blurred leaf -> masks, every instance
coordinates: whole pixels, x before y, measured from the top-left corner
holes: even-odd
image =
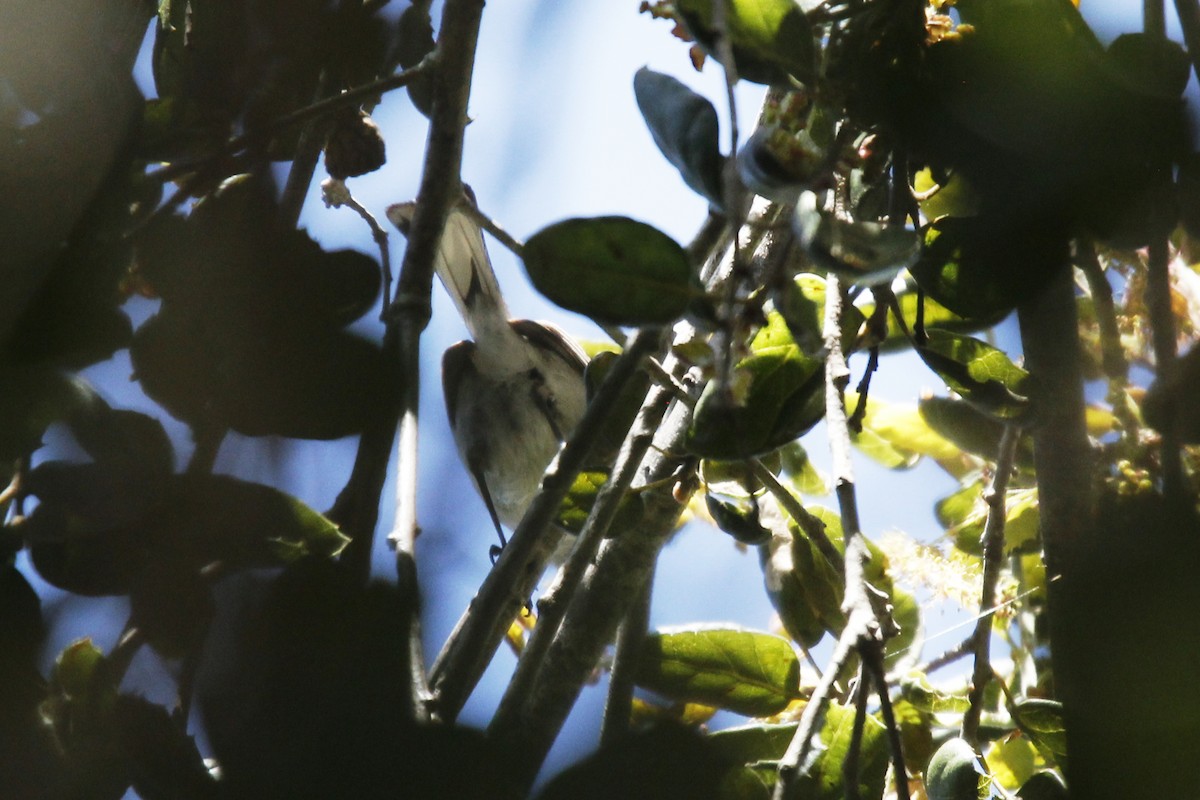
[[[687,439],[688,450],[707,458],[733,460],[762,454],[797,438],[810,429],[824,416],[824,370],[822,361],[804,355],[792,339],[787,326],[780,314],[773,312],[768,315],[768,324],[762,328],[751,343],[751,354],[736,365],[735,382],[742,381],[746,387],[739,400],[720,391],[719,381],[710,381],[697,404]]]
[[[986,749],[985,756],[986,767],[994,782],[1007,791],[1014,792],[1019,788],[1037,771],[1045,768],[1045,762],[1029,738],[1021,736],[1012,736],[992,742]]]
[[[581,532],[602,487],[609,479],[608,471],[592,470],[584,470],[577,475],[560,508],[555,523],[570,533],[577,534]],[[606,536],[616,536],[636,525],[643,515],[643,507],[640,495],[627,493],[621,500],[616,515]]]
[[[629,382],[617,400],[609,409],[602,424],[603,430],[598,436],[589,459],[592,464],[608,466],[613,463],[650,389],[651,381],[649,374],[640,369]],[[585,378],[589,403],[593,399],[619,356],[610,350],[594,353],[586,365]]]
[[[717,207],[724,206],[722,174],[723,160],[719,150],[719,130],[717,113],[711,102],[673,77],[642,67],[634,76],[634,90],[638,105],[657,146],[670,163],[678,169],[686,184]]]
[[[893,713],[900,731],[901,740],[906,764],[912,764],[914,770],[916,765],[927,763],[934,753],[932,727],[935,719],[930,713],[921,710],[905,699],[893,700]]]
[[[978,800],[982,784],[986,777],[972,747],[962,738],[953,738],[946,742],[936,751],[925,770],[925,785],[929,800]]]
[[[542,229],[527,241],[523,255],[525,266],[535,287],[556,304],[603,322],[620,325],[669,324],[685,312],[695,292],[693,272],[686,251],[669,237],[651,226],[623,217],[606,217],[569,219]]]
[[[902,697],[920,711],[935,714],[952,713],[959,714],[967,710],[969,703],[965,689],[958,693],[951,694],[936,688],[930,684],[926,675],[919,672],[910,672],[901,679]]]
[[[42,443],[41,438],[49,424],[67,418],[76,411],[92,403],[96,395],[89,385],[81,379],[73,378],[51,368],[34,366],[24,367],[0,365],[0,443],[0,462],[9,463],[38,449]]]
[[[918,203],[921,212],[930,223],[945,217],[968,217],[976,215],[979,211],[979,199],[972,191],[969,183],[965,176],[958,174],[945,177],[943,183],[939,184],[935,178],[931,169],[927,167],[913,173],[913,191],[917,194],[925,194],[937,187],[936,191]]]
[[[135,411],[112,408],[102,401],[95,401],[72,416],[69,424],[76,441],[97,463],[110,465],[114,468],[151,477],[160,477],[174,472],[174,454],[173,447],[161,423],[157,419]]]
[[[1027,489],[1009,489],[1006,495],[1006,516],[1004,546],[1005,555],[1027,552],[1038,545],[1039,513],[1037,488]],[[982,556],[981,539],[990,511],[981,494],[976,494],[976,501],[972,510],[961,522],[947,531],[958,549],[975,556]]]
[[[918,301],[923,299],[923,320],[926,329],[938,328],[958,333],[971,333],[989,328],[998,323],[1005,317],[1008,311],[1001,311],[985,317],[965,317],[951,311],[928,295],[920,299],[914,285],[896,293],[896,298],[908,330],[913,332],[918,316]],[[913,346],[912,341],[900,326],[893,321],[889,325],[887,337],[880,345],[881,352],[894,352],[907,349]],[[861,307],[862,313],[869,317],[874,309],[873,305],[868,304]]]
[[[949,387],[978,409],[1000,419],[1021,420],[1031,414],[1029,373],[1018,367],[1001,351],[979,340],[940,330],[930,330],[924,346],[918,348],[918,353],[930,368],[936,372]]]
[[[1050,771],[1043,771],[1034,775],[1022,785],[1017,794],[1018,800],[1068,800],[1068,793],[1065,785],[1061,778],[1055,773]]]
[[[184,798],[199,800],[219,797],[218,785],[207,769],[194,741],[164,708],[134,695],[123,694],[118,697],[114,711],[116,732],[121,748],[129,762],[132,784],[139,797],[149,800]]]
[[[820,268],[834,272],[850,282],[863,285],[888,283],[903,270],[914,265],[921,254],[921,238],[914,232],[902,226],[875,222],[841,220],[818,209],[816,193],[803,192],[793,219],[793,228],[812,261]]]
[[[700,702],[751,716],[763,716],[779,712],[795,697],[799,689],[799,661],[787,640],[770,634],[734,629],[700,629],[648,635],[640,651],[636,683],[642,687],[676,700]]]
[[[994,462],[999,454],[999,447],[1005,424],[977,409],[966,401],[949,397],[932,396],[920,399],[918,406],[920,415],[931,429],[959,447],[990,462]],[[1015,460],[1018,466],[1031,469],[1033,465],[1032,440],[1024,435],[1018,443]]]
[[[728,728],[712,732],[708,735],[708,739],[720,753],[732,761],[743,764],[752,764],[756,762],[776,762],[782,757],[794,737],[798,724],[794,722],[790,723],[756,723]]]
[[[1032,293],[1021,274],[999,258],[981,224],[973,217],[947,217],[928,224],[922,231],[924,242],[919,258],[911,267],[912,276],[930,298],[950,311],[966,319],[992,319],[1007,312]]]
[[[885,645],[886,651],[885,662],[891,670],[896,663],[910,660],[913,656],[912,650],[920,651],[920,647],[916,647],[921,633],[921,618],[920,607],[913,595],[894,586],[889,593],[889,602],[892,607],[892,616],[900,632],[893,638],[888,640]]]
[[[823,496],[829,493],[830,489],[827,477],[821,473],[809,458],[806,449],[798,442],[792,442],[782,447],[777,451],[783,459],[783,467],[790,479],[791,485],[795,491],[803,494]]]
[[[824,350],[823,325],[826,293],[826,279],[821,276],[807,273],[798,275],[775,298],[776,309],[783,318],[792,337],[805,355],[823,358]],[[852,303],[843,307],[841,323],[841,342],[844,353],[851,353],[856,349],[859,333],[865,323],[865,318],[861,310]]]
[[[811,766],[797,775],[800,796],[817,800],[843,800],[845,793],[843,766],[847,759],[853,735],[854,708],[834,703],[830,704],[819,736],[824,746]],[[885,726],[873,715],[867,714],[859,754],[858,791],[861,798],[882,798],[889,764],[889,748]]]
[[[1035,742],[1038,748],[1052,757],[1056,765],[1064,766],[1067,755],[1067,734],[1064,720],[1062,703],[1055,701],[1037,698],[1028,698],[1011,705],[1009,711],[1018,727]]]
[[[736,764],[726,759],[700,734],[676,724],[659,724],[645,731],[635,732],[602,746],[594,753],[550,780],[536,796],[537,800],[607,800],[618,797],[655,798],[687,798],[691,800],[733,800],[739,796],[728,792],[745,785]],[[755,800],[763,795],[750,794]]]
[[[863,433],[855,435],[855,443],[863,450],[862,441],[869,436],[874,438],[886,459],[876,459],[886,466],[893,468],[902,468],[913,465],[920,456],[929,456],[953,474],[960,476],[968,467],[960,449],[926,422],[918,407],[887,402],[870,395],[862,421]],[[856,393],[846,392],[847,408],[852,410],[857,407],[859,397]]]
[[[396,54],[399,65],[405,69],[409,69],[415,66],[434,49],[435,45],[431,18],[427,6],[412,3],[402,12],[398,21],[396,34],[397,50]],[[428,117],[432,108],[434,87],[432,74],[419,75],[406,87],[413,105],[424,115]]]
[[[807,18],[799,6],[789,0],[726,0],[725,20],[738,76],[752,82],[768,84],[786,84],[790,76],[804,81],[813,75],[815,60],[814,34]],[[721,60],[720,50],[715,46],[716,34],[713,22],[712,3],[705,0],[685,0],[675,5],[693,38],[714,58]]]

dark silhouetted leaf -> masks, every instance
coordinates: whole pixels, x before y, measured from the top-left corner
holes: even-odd
[[[768,634],[736,629],[702,629],[650,634],[641,647],[636,681],[640,686],[676,700],[700,702],[748,715],[763,716],[781,711],[797,695],[799,683],[799,661],[787,640]]]
[[[53,422],[66,419],[75,412],[93,402],[95,395],[92,389],[82,380],[70,377],[54,369],[43,367],[0,366],[0,385],[4,386],[0,394],[0,463],[10,464],[17,458],[27,456],[42,445],[41,438],[46,428]]]
[[[123,752],[129,764],[132,785],[140,797],[149,800],[176,798],[199,800],[218,797],[218,785],[208,771],[192,737],[187,734],[165,709],[140,697],[123,694],[117,697],[114,710],[116,734]]]
[[[723,159],[719,151],[719,130],[717,113],[711,102],[673,77],[643,67],[634,76],[634,90],[639,108],[657,145],[669,162],[679,170],[686,184],[717,207],[723,206],[722,187],[722,174]]]

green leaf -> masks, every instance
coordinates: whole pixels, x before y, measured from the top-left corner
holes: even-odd
[[[744,764],[752,764],[756,762],[774,762],[781,758],[794,737],[798,723],[754,723],[716,731],[708,735],[708,739],[718,751],[734,762]]]
[[[722,178],[723,159],[719,151],[719,130],[717,113],[711,102],[673,77],[642,67],[634,76],[634,89],[637,103],[657,146],[670,163],[678,169],[686,184],[717,207],[723,207]]]
[[[941,746],[935,753],[925,771],[925,784],[929,800],[979,800],[980,784],[986,777],[974,751],[966,741],[960,738],[953,738]]]
[[[1067,754],[1067,736],[1062,703],[1055,701],[1037,698],[1030,698],[1021,700],[1009,707],[1009,711],[1020,730],[1031,738],[1040,749],[1051,757],[1057,765],[1064,765]]]
[[[782,465],[790,480],[792,487],[798,492],[802,494],[821,496],[829,494],[830,490],[828,480],[811,461],[804,447],[798,442],[792,442],[782,447],[777,451],[782,459]]]
[[[1032,410],[1029,395],[1031,387],[1029,373],[1018,367],[1001,351],[979,340],[940,330],[928,331],[928,341],[918,349],[918,353],[928,366],[936,372],[949,387],[978,409],[1003,420],[1019,421],[1028,417]]]
[[[823,358],[824,350],[823,325],[826,291],[826,278],[808,273],[797,275],[794,281],[775,297],[776,309],[783,318],[794,341],[805,355]],[[866,321],[862,311],[852,304],[843,308],[841,323],[841,341],[843,352],[848,354],[854,351],[858,343],[859,333]]]
[[[909,287],[896,293],[897,302],[908,331],[913,331],[916,325],[919,307],[923,304],[921,316],[926,330],[936,328],[959,333],[971,333],[989,328],[998,323],[1007,315],[1007,310],[981,317],[965,317],[951,311],[929,296],[919,296],[914,283],[908,280]],[[885,340],[879,344],[881,352],[894,352],[907,349],[913,346],[912,340],[897,323],[891,323]],[[862,313],[869,317],[874,310],[873,305],[867,304],[861,307]]]
[[[1060,777],[1052,771],[1043,771],[1034,775],[1022,785],[1017,794],[1018,800],[1068,800],[1069,796],[1065,785]]]
[[[1006,496],[1006,513],[1004,555],[1010,555],[1028,552],[1038,544],[1039,516],[1037,488],[1008,490]],[[982,556],[981,539],[990,511],[981,494],[977,493],[972,511],[956,525],[950,528],[947,532],[959,550],[977,556]]]
[[[926,167],[913,174],[913,189],[915,193],[924,195],[937,187],[937,189],[925,199],[918,202],[920,210],[926,219],[932,222],[947,217],[969,217],[979,213],[979,199],[973,191],[968,180],[964,175],[956,174],[943,178],[943,182],[939,184],[930,168]]]
[[[820,800],[843,800],[845,793],[843,767],[848,757],[853,736],[854,708],[832,703],[827,709],[825,721],[820,732],[820,738],[824,747],[810,767],[797,776],[800,787],[798,796]],[[886,775],[889,764],[889,746],[885,727],[876,716],[867,714],[859,752],[858,791],[861,798],[881,798],[884,792]]]
[[[854,283],[866,285],[890,282],[903,270],[914,265],[921,254],[921,236],[903,226],[874,222],[841,220],[818,209],[816,193],[804,192],[800,197],[793,220],[793,228],[814,264],[823,269],[833,272]]]
[[[584,470],[578,474],[560,508],[555,521],[563,529],[573,534],[581,532],[595,502],[600,490],[609,478],[609,472],[601,470]],[[615,536],[637,524],[643,513],[643,507],[640,495],[628,494],[620,501],[618,510],[607,535]]]
[[[813,30],[800,6],[790,0],[726,0],[725,20],[738,76],[752,82],[770,84],[786,84],[792,77],[803,80],[814,74],[815,52]],[[717,37],[713,21],[713,4],[707,0],[683,0],[675,5],[690,33],[708,54],[721,61],[721,50],[715,46]]]
[[[797,438],[810,429],[824,416],[824,370],[822,361],[804,355],[793,340],[781,315],[771,311],[767,323],[751,343],[751,354],[736,366],[734,381],[744,387],[739,398],[723,392],[717,381],[710,381],[697,404],[686,445],[692,453],[708,458],[732,460],[763,454]]]
[[[890,468],[905,468],[913,465],[920,456],[929,456],[955,475],[963,473],[967,468],[963,454],[959,448],[927,423],[917,407],[883,401],[872,395],[868,399],[866,412],[862,420],[862,433],[854,435],[854,443],[880,463]],[[858,394],[849,392],[845,396],[848,409],[856,409]],[[874,453],[867,449],[870,445],[877,449]]]
[[[679,701],[701,702],[751,716],[764,716],[780,712],[796,697],[799,687],[799,661],[787,640],[770,634],[734,629],[698,629],[648,635],[640,651],[637,683],[642,687]]]
[[[990,462],[994,462],[999,455],[999,447],[1005,424],[978,410],[969,403],[959,399],[948,397],[931,396],[921,399],[918,404],[920,416],[931,429],[959,447]],[[1018,444],[1015,461],[1020,467],[1032,468],[1032,443],[1029,437],[1022,437]]]
[[[967,319],[991,319],[1007,313],[1026,297],[1039,290],[1045,278],[1040,276],[1038,281],[1025,280],[1025,272],[1004,257],[1008,254],[998,249],[983,224],[974,217],[946,217],[930,223],[922,229],[923,246],[918,260],[911,266],[911,274],[928,296],[950,311]]]
[[[901,683],[902,696],[916,708],[921,711],[936,714],[950,713],[959,714],[967,710],[969,703],[965,690],[955,694],[947,693],[932,686],[924,673],[912,672],[902,678]]]
[[[525,266],[535,287],[559,306],[607,323],[621,325],[663,325],[674,321],[685,312],[695,293],[693,272],[686,251],[669,237],[651,226],[625,217],[606,217],[569,219],[544,228],[527,241],[523,255]]]

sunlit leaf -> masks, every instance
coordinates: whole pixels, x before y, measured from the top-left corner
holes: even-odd
[[[561,527],[568,532],[577,534],[581,531],[603,485],[608,481],[609,475],[607,471],[593,470],[584,470],[578,474],[560,508],[555,521]],[[640,495],[628,494],[621,501],[616,515],[607,535],[615,536],[635,525],[642,516],[643,510]]]
[[[997,740],[989,745],[984,754],[988,771],[996,783],[1008,791],[1016,791],[1037,771],[1046,767],[1045,761],[1028,738],[1015,736]]]
[[[1017,702],[1008,709],[1019,728],[1037,744],[1037,746],[1053,758],[1056,765],[1064,765],[1067,754],[1067,733],[1063,713],[1063,707],[1060,702],[1038,698],[1028,698]]]
[[[701,629],[658,633],[648,635],[640,651],[637,681],[640,686],[679,701],[700,702],[752,716],[763,716],[779,712],[795,697],[799,688],[799,661],[787,640],[774,635],[736,629]]]
[[[824,747],[809,768],[798,775],[801,796],[824,800],[841,800],[845,797],[844,768],[850,750],[855,712],[853,708],[834,703],[827,708],[825,721],[820,733],[821,742]],[[875,715],[867,714],[859,751],[858,791],[861,798],[882,798],[889,762],[889,748],[885,726]]]
[[[1038,533],[1040,516],[1036,489],[1008,489],[1006,500],[1004,551],[1006,555],[1025,552],[1037,546],[1039,539]],[[981,495],[976,495],[976,501],[972,510],[961,522],[947,531],[959,550],[977,556],[982,556],[981,539],[990,510]]]
[[[552,301],[565,308],[611,324],[627,325],[668,324],[685,312],[695,293],[692,269],[685,250],[669,237],[649,225],[624,217],[570,218],[543,229],[527,240],[523,255],[525,266],[535,287]]]
[[[751,343],[751,354],[735,367],[735,380],[745,381],[743,397],[734,397],[732,392],[722,392],[718,381],[710,381],[697,405],[687,440],[689,450],[704,457],[730,460],[762,454],[797,438],[810,429],[824,416],[824,370],[822,361],[804,355],[794,342],[781,315],[771,312],[768,322]]]
[[[785,84],[791,76],[802,80],[811,76],[814,69],[814,40],[812,28],[801,8],[790,0],[726,0],[725,27],[731,43],[738,77],[758,83]],[[716,45],[716,34],[713,17],[713,4],[707,0],[683,0],[675,5],[694,39],[713,57],[720,61],[723,56]]]
[[[808,456],[807,452],[799,442],[793,442],[777,450],[783,461],[783,467],[787,474],[794,489],[802,494],[813,495],[826,495],[831,491],[827,477],[820,472]]]
[[[722,174],[723,159],[719,151],[719,130],[717,113],[711,102],[671,76],[643,67],[634,76],[634,90],[638,105],[657,146],[670,163],[678,169],[686,184],[717,207],[723,206],[722,187]]]
[[[1005,424],[978,410],[966,401],[948,397],[932,396],[920,399],[918,406],[920,416],[932,430],[964,450],[993,463],[999,456],[999,447]],[[1032,441],[1027,437],[1022,437],[1018,444],[1015,460],[1020,467],[1033,467]]]
[[[916,708],[922,711],[935,714],[948,713],[962,713],[970,706],[965,689],[960,693],[951,694],[936,688],[930,684],[926,675],[918,672],[912,672],[901,679],[902,696]]]
[[[1018,367],[1001,351],[979,340],[939,330],[930,330],[926,344],[918,349],[918,353],[928,366],[938,374],[948,386],[977,408],[1001,419],[1019,420],[1031,413],[1029,373]]]

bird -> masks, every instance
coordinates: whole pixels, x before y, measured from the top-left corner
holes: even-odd
[[[442,363],[442,383],[447,414],[457,451],[486,507],[501,543],[488,550],[493,564],[507,543],[502,527],[516,528],[539,488],[545,470],[583,416],[586,406],[585,353],[564,331],[551,323],[510,317],[478,223],[459,205],[450,210],[435,261],[435,270],[462,317],[471,337],[446,349]],[[416,206],[410,202],[389,206],[388,219],[406,233]]]

